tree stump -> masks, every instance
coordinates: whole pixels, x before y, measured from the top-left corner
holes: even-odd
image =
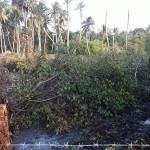
[[[0,104],[0,150],[12,150],[12,147],[10,147],[10,137],[9,130],[8,121],[7,112],[6,105],[4,104]]]

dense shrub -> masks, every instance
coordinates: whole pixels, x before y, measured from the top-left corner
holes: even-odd
[[[82,39],[80,43],[79,38],[76,38],[70,41],[70,49],[73,54],[82,55],[87,55],[88,53],[87,49],[86,40],[84,39]]]
[[[76,38],[70,41],[70,47],[71,51],[73,54],[82,55],[88,55],[87,44],[87,43],[86,39],[83,38],[80,43],[79,38]],[[106,43],[105,43],[100,40],[92,40],[94,41],[89,41],[89,47],[90,53],[95,55],[100,53],[101,52],[107,51],[107,48]]]
[[[92,40],[94,41],[89,41],[89,48],[91,53],[96,54],[100,53],[101,52],[107,51],[108,48],[107,48],[106,44],[99,40]]]
[[[63,78],[63,83],[60,85],[61,91],[64,96],[64,101],[66,105],[71,105],[75,114],[88,116],[97,113],[104,115],[102,116],[107,116],[118,113],[124,109],[127,105],[132,103],[134,99],[134,95],[133,92],[136,86],[136,82],[132,73],[132,69],[128,67],[128,62],[120,62],[124,61],[116,55],[106,54],[100,57],[94,58],[85,64],[81,62],[76,58],[69,60],[71,58],[63,58],[59,65],[63,65],[64,59],[67,63],[65,63],[65,69],[62,76]],[[88,60],[87,56],[84,58]]]
[[[66,131],[75,126],[81,123],[89,121],[90,123],[90,118],[95,118],[96,116],[103,117],[109,116],[116,115],[122,112],[126,107],[134,103],[136,98],[134,92],[137,88],[137,81],[134,77],[135,67],[134,63],[137,63],[141,56],[129,53],[104,53],[97,56],[90,56],[58,55],[55,60],[48,63],[44,63],[44,59],[40,58],[40,63],[35,64],[31,60],[27,60],[27,62],[23,62],[18,65],[22,70],[24,80],[23,84],[18,89],[18,94],[16,99],[21,99],[19,103],[23,104],[29,102],[27,106],[27,114],[25,115],[27,118],[27,122],[25,121],[19,121],[21,126],[31,125],[40,121],[38,120],[42,120],[43,124],[48,128],[53,129],[58,132]],[[51,80],[37,89],[33,92],[32,90],[38,82],[39,82],[52,77],[56,77],[52,80]],[[51,99],[44,103],[39,101],[45,100],[46,99]],[[26,117],[20,118],[19,116],[20,120]],[[15,122],[18,120],[16,118]],[[31,63],[31,67],[29,67]],[[33,100],[30,102],[28,101]]]

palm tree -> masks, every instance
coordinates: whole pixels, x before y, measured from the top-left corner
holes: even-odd
[[[62,36],[62,32],[65,31],[66,24],[67,18],[67,14],[65,10],[62,10],[60,16],[58,25],[57,29],[58,27],[58,33],[59,37],[58,35],[59,42],[63,43],[61,42],[63,42]]]
[[[117,30],[119,29],[115,27],[113,30],[112,37],[113,35],[113,52],[115,49],[114,50],[115,43],[115,38],[116,32],[117,34],[119,30]]]
[[[89,17],[84,21],[83,21],[82,25],[83,23],[82,29],[83,27],[83,32],[85,33],[87,42],[87,47],[88,53],[90,56],[90,52],[89,48],[88,43],[90,39],[90,34],[93,28],[94,30],[94,27],[93,27],[95,24],[94,19],[93,21],[92,17]]]
[[[7,51],[6,41],[5,37],[6,37],[5,31],[7,23],[8,23],[8,19],[7,10],[9,5],[8,4],[8,0],[1,0],[3,1],[0,0],[0,34],[1,48],[1,52],[3,52],[3,50]]]
[[[106,9],[105,22],[105,26],[106,30],[105,28],[106,33],[106,37],[108,48],[109,49],[110,49],[109,42],[108,34],[107,27],[107,11]]]
[[[46,48],[47,40],[47,36],[48,26],[51,22],[50,13],[48,10],[46,13],[45,11],[44,18],[43,27],[45,32],[45,36],[44,45],[44,53],[46,53]]]
[[[150,24],[146,29],[146,30],[149,34],[150,30]]]
[[[60,4],[57,2],[56,2],[53,4],[52,5],[51,17],[53,18],[54,24],[55,35],[56,45],[58,41],[58,35],[57,31],[59,31],[57,29],[60,17],[61,12],[62,10]]]
[[[126,52],[128,48],[128,33],[129,21],[129,9],[128,11],[128,16],[127,23],[126,36]]]
[[[80,12],[80,41],[81,43],[81,39],[82,29],[82,18],[83,14],[82,16],[83,9],[85,6],[84,2],[82,0],[77,6],[76,10],[79,10]]]
[[[15,48],[15,42],[16,40],[17,52],[19,55],[20,53],[20,31],[21,27],[20,24],[23,20],[22,9],[21,11],[17,5],[13,5],[13,7],[12,5],[9,11],[9,24],[14,27],[13,32],[14,32],[13,35],[13,51]]]
[[[99,31],[100,40],[102,40],[103,45],[104,43],[104,41],[106,37],[106,26],[104,24],[101,26],[101,30],[100,28]]]
[[[1,6],[0,9],[0,35],[1,49],[2,54],[4,52],[3,47],[3,43],[4,41],[4,46],[6,52],[6,46],[5,41],[4,34],[2,26],[3,22],[5,22],[7,19],[8,21],[8,19],[4,10]]]
[[[32,12],[29,19],[29,26],[31,29],[32,34],[31,32],[32,36],[32,53],[34,51],[35,45],[35,27],[36,29],[38,27],[37,20],[36,14],[35,16]]]
[[[45,13],[46,13],[48,9],[44,3],[42,2],[40,2],[32,8],[32,12],[34,15],[34,19],[33,17],[34,21],[34,25],[36,26],[38,34],[38,50],[41,54],[42,50],[41,37],[41,28],[43,25],[44,20],[45,22]],[[33,37],[32,38],[33,40]]]
[[[8,7],[8,0],[4,0],[2,1],[0,0],[0,7],[4,8],[4,9]]]
[[[69,4],[73,1],[71,0],[65,0],[66,5],[67,9],[67,46],[69,49]]]

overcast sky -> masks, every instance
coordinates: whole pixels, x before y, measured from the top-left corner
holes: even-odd
[[[130,11],[130,19],[129,30],[131,30],[135,28],[142,27],[144,28],[150,25],[150,0],[84,0],[82,1],[84,1],[85,5],[86,5],[83,12],[83,21],[86,17],[91,16],[95,22],[95,30],[97,31],[105,22],[105,14],[107,9],[108,15],[107,23],[109,28],[117,27],[122,30],[126,30],[126,29],[128,10]],[[74,0],[73,1],[70,5],[70,15],[71,19],[70,26],[70,30],[75,31],[79,29],[80,27],[80,22],[79,11],[75,10],[74,10],[79,2],[83,0],[75,0]],[[50,7],[52,6],[50,5],[56,1],[60,3],[63,7],[65,10],[65,7],[64,0],[46,0],[44,1],[48,4],[46,5]]]

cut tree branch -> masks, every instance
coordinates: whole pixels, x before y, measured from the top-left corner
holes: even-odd
[[[30,102],[41,103],[50,101],[61,96],[62,95],[57,95],[59,96],[54,96],[54,97],[43,100],[29,100]]]
[[[30,93],[36,91],[39,87],[52,80],[58,76],[59,74],[56,75],[43,81],[41,81],[32,89]],[[29,93],[29,95],[30,95],[30,94]]]

